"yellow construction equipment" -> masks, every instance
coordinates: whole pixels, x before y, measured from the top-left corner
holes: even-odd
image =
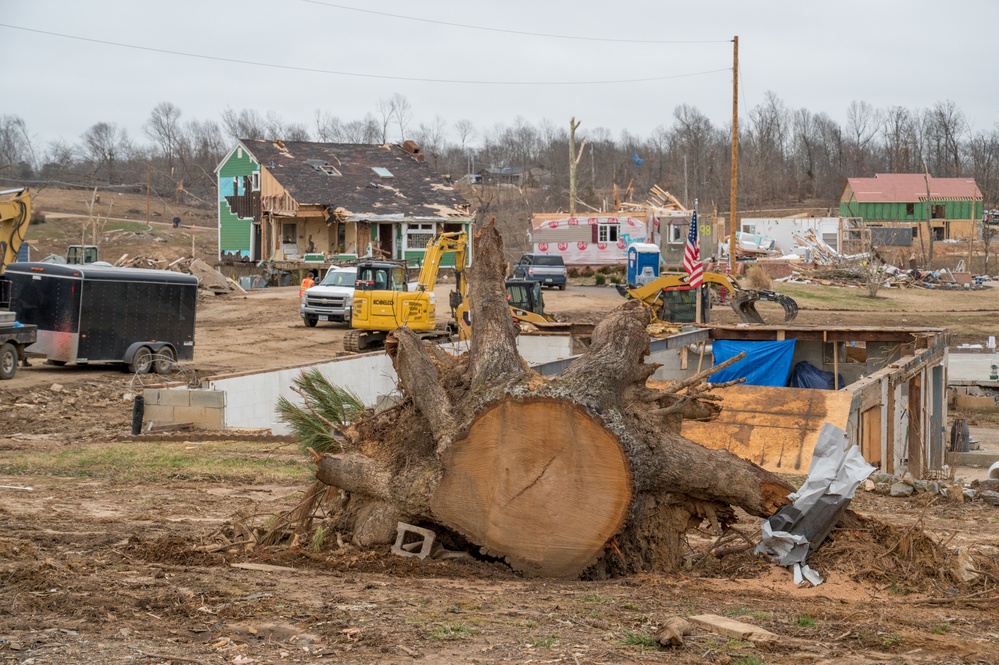
[[[767,290],[747,290],[739,286],[735,279],[723,273],[705,272],[702,277],[705,284],[727,289],[729,303],[738,316],[746,323],[764,324],[765,322],[755,307],[756,302],[773,302],[778,304],[784,309],[784,322],[791,322],[798,313],[798,305],[791,297]],[[667,273],[644,285],[633,288],[618,286],[618,291],[627,298],[642,301],[650,308],[659,322],[673,322],[677,320],[670,310],[666,292],[690,289],[689,275],[685,273]]]
[[[350,326],[344,338],[344,350],[357,352],[383,345],[387,333],[403,325],[427,338],[447,337],[458,332],[456,322],[452,321],[447,326],[438,327],[436,317],[436,303],[434,291],[442,258],[447,251],[455,253],[456,282],[451,305],[453,311],[468,298],[466,276],[468,240],[466,232],[439,233],[428,244],[415,289],[411,291],[407,282],[406,268],[403,262],[379,260],[364,260],[358,264]]]
[[[10,311],[12,292],[11,282],[4,276],[7,265],[16,261],[18,252],[22,245],[31,218],[31,196],[27,187],[0,191],[0,380],[11,379],[15,375],[19,359],[24,357],[24,348],[37,341],[37,327],[33,325],[24,325],[16,321],[15,313]]]

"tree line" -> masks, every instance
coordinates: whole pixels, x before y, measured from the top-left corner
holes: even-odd
[[[417,121],[413,107],[403,95],[394,94],[360,119],[346,120],[324,110],[316,110],[310,125],[283,122],[277,115],[226,108],[217,120],[185,119],[180,108],[169,102],[158,103],[142,126],[142,137],[133,137],[115,121],[95,122],[73,144],[63,139],[37,146],[25,120],[15,115],[0,115],[0,180],[6,186],[25,184],[144,189],[148,177],[159,194],[191,196],[206,201],[214,200],[216,185],[213,171],[238,138],[355,143],[418,142],[431,165],[454,180],[487,167],[519,167],[532,170],[545,193],[532,192],[531,205],[546,213],[568,208],[569,158],[569,123],[546,119],[533,123],[518,116],[511,124],[482,128],[467,119],[450,121],[438,115],[427,121]],[[847,177],[870,177],[877,173],[928,173],[935,177],[974,177],[985,196],[986,208],[999,207],[999,127],[975,130],[956,103],[944,99],[923,110],[896,106],[877,108],[864,101],[851,102],[842,125],[823,112],[789,108],[774,92],[770,92],[739,121],[739,206],[742,211],[808,207],[834,209]],[[691,103],[675,106],[671,118],[644,137],[625,130],[616,137],[607,128],[581,126],[576,135],[586,139],[577,169],[579,203],[594,209],[609,209],[615,187],[621,200],[642,201],[654,184],[690,203],[696,195],[702,205],[727,211],[730,190],[731,126],[717,125]]]

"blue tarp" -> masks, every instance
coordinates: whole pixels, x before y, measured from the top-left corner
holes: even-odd
[[[713,358],[716,365],[744,351],[748,354],[744,359],[711,375],[710,382],[718,383],[746,377],[746,385],[785,387],[791,367],[791,362],[794,351],[795,339],[778,341],[757,341],[751,342],[727,340],[717,340],[713,342]]]
[[[832,372],[824,371],[805,361],[800,361],[794,365],[787,383],[788,387],[818,389],[835,390],[834,376]],[[843,387],[844,384],[842,374],[839,374],[839,387]]]

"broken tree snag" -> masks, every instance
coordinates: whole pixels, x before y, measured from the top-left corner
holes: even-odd
[[[636,301],[626,302],[597,325],[587,351],[560,374],[544,378],[530,371],[517,353],[515,331],[505,297],[502,240],[491,221],[475,235],[470,295],[472,343],[469,353],[454,358],[401,328],[387,346],[398,375],[403,398],[397,406],[357,421],[341,455],[324,455],[318,462],[317,478],[344,491],[335,526],[358,545],[393,544],[397,522],[453,531],[489,555],[500,557],[527,575],[565,578],[676,570],[685,556],[684,532],[706,519],[718,529],[734,521],[733,505],[755,515],[768,516],[784,503],[792,488],[762,469],[727,452],[709,450],[680,436],[680,426],[685,413],[711,419],[721,409],[705,384],[672,385],[672,390],[656,390],[646,385],[656,366],[644,363],[649,351],[648,310]]]
[[[517,330],[510,313],[505,286],[505,258],[501,237],[495,226],[495,216],[473,235],[473,263],[469,270],[469,300],[472,334],[469,356],[469,373],[473,391],[497,388],[502,391],[508,384],[522,378],[526,372],[525,363],[518,353],[516,344]]]

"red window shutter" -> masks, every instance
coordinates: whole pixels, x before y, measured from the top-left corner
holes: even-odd
[[[597,224],[592,224],[591,226],[592,236],[592,240],[593,244],[598,242],[598,226]]]

